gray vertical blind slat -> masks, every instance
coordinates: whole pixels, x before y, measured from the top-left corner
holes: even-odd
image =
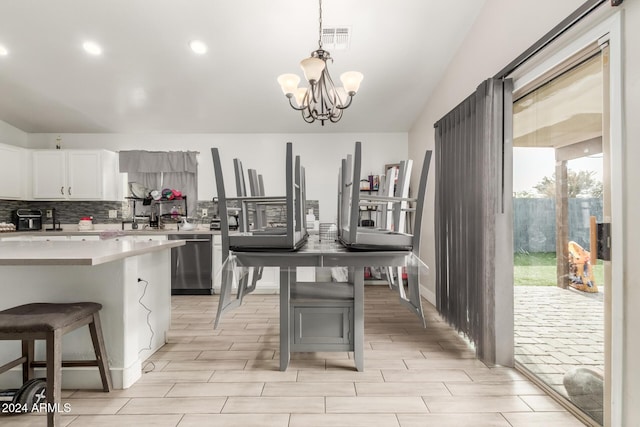
[[[489,363],[495,363],[496,347],[495,317],[496,267],[496,215],[503,212],[504,169],[503,134],[502,124],[504,105],[502,80],[491,79],[482,83],[478,89],[436,124],[436,213],[435,218],[436,240],[436,292],[437,308],[447,321],[465,335],[475,344],[478,357]]]

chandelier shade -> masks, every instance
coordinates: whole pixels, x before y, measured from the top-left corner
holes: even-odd
[[[283,74],[278,77],[278,82],[280,85],[284,94],[287,96],[296,92],[297,88],[300,81],[300,77],[294,74]]]
[[[341,75],[340,79],[346,92],[351,95],[354,95],[359,89],[361,83],[363,79],[363,74],[359,72],[355,71],[349,71],[351,72],[346,72]]]
[[[322,40],[322,0],[319,0],[319,30],[318,49],[312,52],[309,58],[303,59],[300,63],[305,78],[307,82],[307,87],[298,87],[301,78],[294,74],[282,74],[277,79],[285,96],[289,99],[290,106],[296,110],[301,111],[303,119],[309,123],[319,120],[323,126],[325,121],[338,122],[341,118],[344,110],[350,106],[353,98],[358,91],[364,75],[356,71],[345,72],[339,77],[344,87],[336,87],[329,73],[327,62],[332,60],[329,52],[323,49]]]

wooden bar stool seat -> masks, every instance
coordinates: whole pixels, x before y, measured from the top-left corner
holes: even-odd
[[[106,393],[112,389],[112,385],[103,338],[99,314],[102,305],[94,302],[77,302],[73,303],[34,303],[17,306],[0,312],[0,340],[22,340],[22,356],[0,367],[0,374],[18,365],[22,365],[23,381],[25,383],[34,378],[34,367],[46,367],[46,398],[48,407],[47,416],[47,425],[51,427],[59,424],[60,413],[62,409],[61,400],[61,379],[62,367],[75,367],[98,366],[103,388]],[[67,333],[88,324],[96,358],[95,360],[62,361],[62,336]],[[34,361],[34,344],[34,340],[46,340],[46,361]]]

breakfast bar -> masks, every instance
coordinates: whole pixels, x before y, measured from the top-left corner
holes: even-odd
[[[91,241],[14,241],[0,242],[0,295],[0,310],[32,302],[71,302],[90,301],[102,304],[101,317],[107,355],[114,388],[128,388],[140,378],[142,362],[163,345],[170,325],[170,249],[186,244],[182,240],[160,241],[113,240]],[[63,359],[90,359],[94,357],[91,340],[86,330],[80,329],[65,335],[62,348]],[[100,379],[96,368],[64,370],[62,378],[64,388],[100,388]],[[20,352],[20,341],[2,341],[0,345],[0,365],[16,357]],[[20,370],[15,369],[0,376],[0,388],[13,387],[21,383]],[[41,342],[36,344],[36,356],[43,356],[45,349]]]

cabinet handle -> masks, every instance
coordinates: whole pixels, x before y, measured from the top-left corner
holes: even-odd
[[[68,187],[68,195],[71,195],[71,187]]]
[[[60,191],[62,196],[63,194],[64,196],[64,187],[62,186]]]

